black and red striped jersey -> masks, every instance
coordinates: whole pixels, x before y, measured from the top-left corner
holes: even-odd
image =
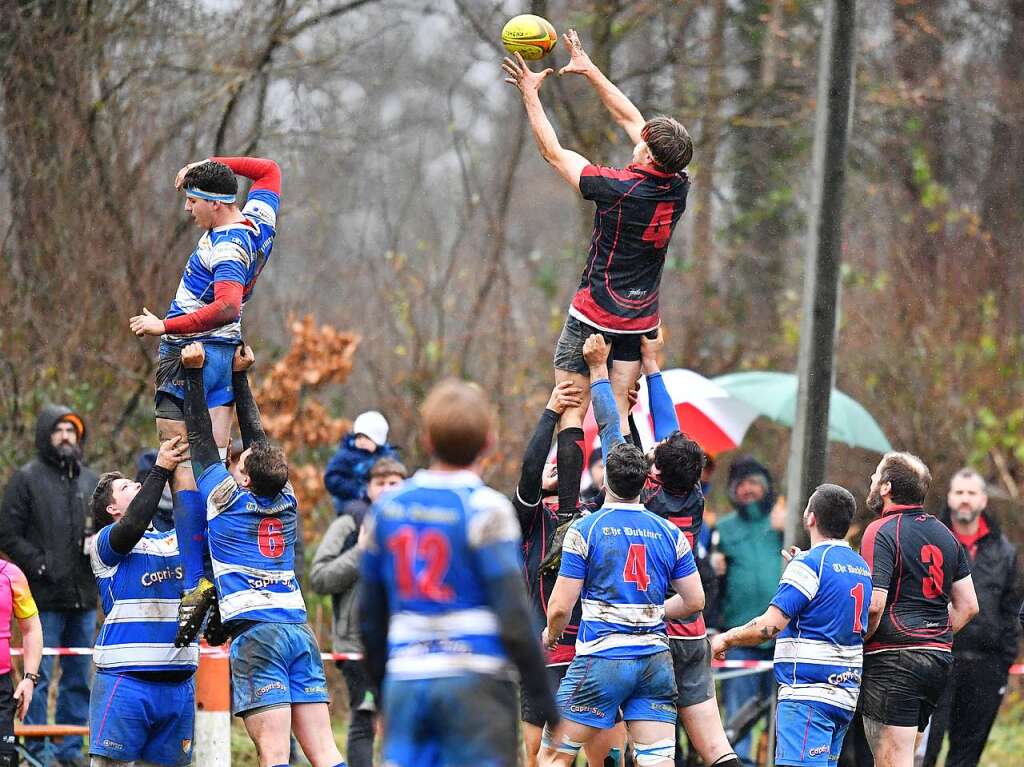
[[[896,506],[866,527],[860,553],[871,569],[873,588],[887,590],[886,603],[879,626],[865,647],[865,654],[893,649],[925,649],[951,651],[953,634],[948,612],[953,583],[971,575],[966,552],[946,526],[919,506]]]
[[[696,561],[698,557],[698,549],[696,541],[703,523],[704,505],[704,497],[699,487],[695,487],[690,493],[683,495],[676,495],[665,490],[659,483],[649,480],[641,496],[641,501],[648,510],[667,520],[683,532],[692,550]],[[666,630],[670,639],[701,639],[707,636],[703,613],[699,612],[685,619],[666,621]]]
[[[578,289],[571,304],[570,313],[578,319],[600,329],[618,333],[643,333],[657,328],[659,323],[659,289],[668,245],[673,231],[684,211],[690,182],[686,173],[663,173],[649,166],[633,164],[623,169],[589,165],[583,169],[580,180],[581,196],[596,203],[594,227],[587,263]]]
[[[536,617],[542,627],[547,622],[547,603],[558,576],[559,567],[542,570],[541,565],[548,557],[553,547],[561,542],[555,540],[559,527],[572,519],[579,519],[579,514],[569,517],[562,517],[558,512],[558,495],[547,496],[532,505],[522,500],[517,492],[512,499],[520,525],[522,536],[522,551],[527,592]],[[555,649],[547,653],[547,666],[570,663],[575,656],[575,644],[582,615],[581,604],[578,599]]]

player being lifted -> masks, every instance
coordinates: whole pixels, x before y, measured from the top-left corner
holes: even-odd
[[[232,711],[242,718],[259,754],[260,767],[286,767],[289,755],[289,730],[293,731],[312,767],[336,767],[344,765],[331,731],[325,675],[316,640],[306,624],[307,614],[293,566],[297,511],[284,451],[268,442],[245,370],[254,362],[250,347],[236,350],[230,382],[234,392],[237,417],[244,450],[229,472],[219,457],[204,389],[204,344],[191,343],[181,351],[185,382],[184,413],[196,482],[209,522],[209,546],[221,616],[226,631],[232,638],[229,660],[232,677]]]
[[[187,165],[178,172],[174,185],[185,193],[185,208],[203,233],[185,265],[184,273],[164,320],[146,310],[130,319],[130,328],[137,336],[162,335],[156,379],[156,421],[160,442],[186,435],[183,416],[184,383],[180,362],[181,347],[198,340],[206,345],[205,385],[216,443],[225,456],[230,434],[233,394],[231,383],[231,361],[236,347],[241,343],[241,312],[269,258],[274,242],[280,198],[281,172],[273,160],[245,157],[216,157]],[[188,644],[199,630],[215,595],[208,570],[204,573],[206,538],[205,507],[198,493],[188,460],[177,467],[172,480],[175,523],[184,571],[185,594],[179,613],[179,646]],[[238,185],[236,174],[255,180],[243,207],[236,205]]]
[[[519,555],[520,533],[510,501],[484,485],[478,475],[480,459],[493,440],[492,409],[478,386],[451,380],[435,387],[422,406],[425,443],[432,456],[431,469],[419,471],[395,491],[379,499],[367,523],[368,541],[362,562],[360,617],[368,669],[381,688],[384,706],[384,763],[406,767],[429,767],[435,765],[475,765],[479,767],[515,767],[520,745],[516,728],[516,687],[510,672],[517,668],[526,694],[530,696],[538,722],[554,727],[559,719],[528,608]]]
[[[690,183],[684,169],[692,158],[693,144],[685,128],[673,118],[661,116],[646,121],[638,109],[590,60],[573,29],[563,37],[572,54],[570,62],[559,74],[580,74],[588,80],[613,118],[635,144],[632,163],[623,169],[596,166],[580,154],[562,147],[539,100],[540,85],[552,69],[537,73],[530,71],[521,56],[504,59],[505,80],[519,88],[533,134],[542,156],[568,184],[596,205],[594,228],[587,263],[556,347],[554,359],[555,381],[569,380],[586,393],[588,371],[581,352],[585,339],[594,332],[601,332],[612,345],[612,382],[623,430],[626,434],[627,393],[640,375],[640,337],[657,330],[659,323],[659,288],[667,249],[673,230],[684,210]],[[583,458],[581,447],[583,418],[589,403],[585,396],[579,407],[568,408],[560,418],[557,453],[560,509],[574,508],[578,500]]]

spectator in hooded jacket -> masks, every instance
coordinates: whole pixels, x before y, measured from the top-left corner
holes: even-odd
[[[751,457],[745,456],[734,461],[728,473],[728,496],[734,511],[719,520],[715,532],[714,544],[716,548],[712,563],[722,580],[719,604],[723,629],[742,626],[762,613],[763,605],[772,601],[781,573],[782,519],[772,517],[777,495],[768,469]],[[727,716],[730,720],[748,701],[756,697],[767,699],[774,694],[772,675],[770,671],[729,679],[723,682],[723,697]],[[755,647],[736,648],[729,651],[728,660],[773,660],[773,643],[767,642]],[[743,761],[749,763],[751,742],[749,736],[734,744],[736,753]]]
[[[362,548],[358,544],[361,536],[362,522],[367,510],[386,490],[401,483],[407,476],[406,468],[396,460],[386,457],[377,461],[370,470],[366,495],[368,503],[358,500],[346,504],[345,510],[329,527],[315,554],[309,575],[312,586],[318,593],[331,595],[333,616],[333,651],[339,653],[363,653],[357,618],[357,593]],[[349,709],[350,715],[346,756],[349,767],[372,767],[376,692],[362,660],[337,661],[349,692]]]
[[[95,636],[98,593],[87,554],[88,540],[98,528],[87,506],[99,479],[94,471],[83,464],[83,446],[87,435],[83,419],[65,406],[49,405],[42,410],[36,422],[36,458],[15,471],[8,483],[0,511],[0,548],[24,572],[38,608],[45,646],[91,647]],[[91,659],[87,656],[65,656],[60,659],[61,670],[55,720],[63,724],[86,725],[89,709]],[[53,672],[54,656],[45,656],[39,668],[39,679],[24,722],[31,724],[45,724],[47,719],[48,685]],[[53,747],[58,765],[86,765],[82,754],[83,738],[67,737]]]
[[[368,479],[371,467],[382,458],[398,459],[397,450],[387,442],[389,426],[383,415],[376,411],[367,411],[358,416],[353,423],[352,432],[343,438],[338,450],[328,464],[324,477],[324,485],[333,498],[336,513],[341,514],[347,502],[365,499]]]
[[[998,521],[987,509],[986,482],[976,471],[965,467],[955,474],[949,486],[946,509],[942,519],[967,552],[980,610],[977,616],[955,635],[953,645],[953,672],[931,720],[923,767],[935,766],[947,729],[950,736],[945,764],[949,767],[974,767],[979,761],[1006,690],[1009,668],[1016,658],[1018,650],[1017,610],[1022,598],[1016,548],[1001,531]]]

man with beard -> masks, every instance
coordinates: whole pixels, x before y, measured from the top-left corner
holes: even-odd
[[[1016,548],[1002,532],[995,516],[988,510],[985,480],[974,470],[964,467],[951,480],[947,497],[947,507],[942,519],[967,552],[980,608],[979,615],[954,638],[952,682],[947,685],[931,720],[924,766],[935,767],[946,731],[950,731],[949,748],[945,762],[948,767],[974,767],[978,763],[1006,690],[1009,668],[1017,656],[1018,647],[1017,610],[1022,598]]]
[[[0,548],[25,574],[39,610],[45,646],[91,647],[95,631],[98,593],[86,552],[93,529],[87,505],[99,478],[82,461],[86,431],[82,418],[67,407],[52,405],[43,408],[36,422],[36,458],[17,470],[7,486],[0,512]],[[61,723],[84,725],[88,718],[90,657],[66,656],[60,660],[61,670],[55,719]],[[43,657],[35,692],[25,720],[26,724],[45,724],[47,719],[48,682],[52,675],[54,656]],[[82,765],[82,737],[67,737],[57,746],[55,755],[59,765]]]
[[[952,664],[951,649],[954,635],[978,613],[978,603],[966,552],[948,528],[922,508],[932,476],[923,461],[910,453],[892,452],[884,456],[873,474],[866,506],[881,517],[866,527],[860,552],[872,571],[872,591],[864,657],[862,691],[859,705],[865,732],[877,767],[912,767],[918,732],[923,732],[948,681]]]

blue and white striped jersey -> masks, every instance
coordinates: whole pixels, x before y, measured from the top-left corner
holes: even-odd
[[[664,613],[664,603],[672,582],[697,572],[690,546],[681,530],[638,504],[612,503],[572,524],[565,537],[559,575],[584,581],[581,594],[582,616],[575,654],[615,658],[635,658],[668,649]]]
[[[475,473],[421,470],[393,491],[379,499],[369,520],[371,539],[361,563],[364,580],[382,584],[388,596],[389,620],[387,672],[390,678],[417,679],[458,676],[470,673],[505,675],[512,670],[500,637],[500,627],[489,597],[488,583],[508,576],[521,577],[520,534],[517,520],[509,500],[484,484]]]
[[[209,546],[222,621],[240,620],[280,623],[305,623],[307,615],[304,602],[294,570],[294,552],[297,524],[297,504],[290,483],[274,498],[263,498],[239,487],[222,463],[217,463],[207,468],[196,483],[206,501]]]
[[[864,559],[842,540],[828,540],[820,543],[799,555],[786,567],[777,592],[771,603],[791,619],[776,641],[774,659],[775,677],[780,686],[779,699],[809,701],[833,706],[850,711],[855,709],[860,687],[863,653],[863,638],[867,628],[872,588],[870,571]]]
[[[197,642],[185,648],[174,648],[178,608],[183,587],[183,574],[175,531],[159,532],[150,528],[129,554],[119,554],[110,547],[109,536],[113,525],[108,525],[97,534],[90,552],[91,566],[99,588],[105,619],[95,644],[94,659],[97,668],[112,672],[146,671],[196,670],[199,653]]]
[[[242,308],[251,296],[257,279],[269,259],[274,242],[280,198],[277,193],[264,189],[253,189],[241,211],[247,222],[218,227],[205,231],[186,263],[183,275],[165,318],[169,319],[194,312],[214,301],[214,282],[228,281],[240,283],[243,287]],[[241,314],[230,323],[209,331],[187,334],[165,334],[163,340],[180,347],[194,341],[217,341],[236,344],[241,340]]]

